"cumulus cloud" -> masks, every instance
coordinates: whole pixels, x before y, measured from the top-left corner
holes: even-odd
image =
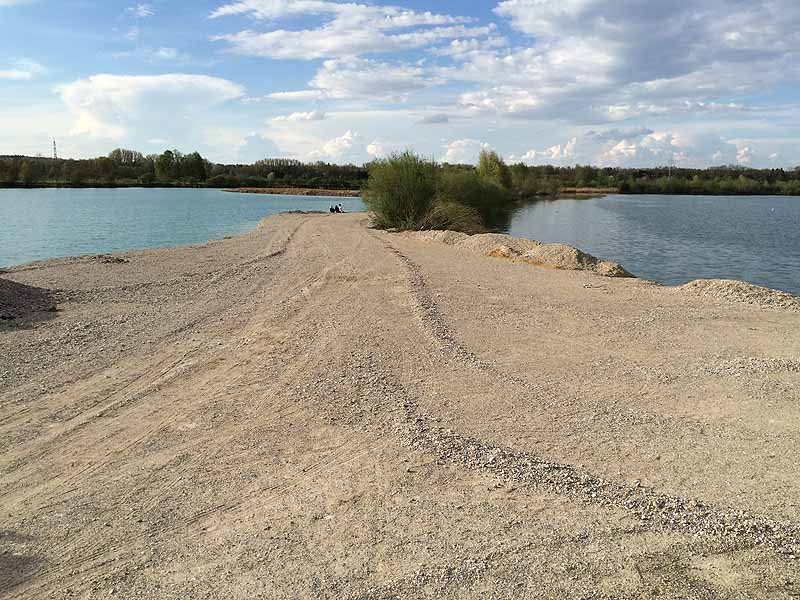
[[[374,158],[380,158],[386,155],[386,152],[382,143],[378,141],[374,141],[367,145],[366,150],[367,154]]]
[[[309,154],[309,158],[316,160],[327,158],[338,158],[347,153],[352,147],[357,136],[352,131],[348,130],[342,135],[327,141],[321,148],[313,151]]]
[[[741,152],[733,141],[725,139],[713,133],[693,132],[655,131],[639,139],[631,138],[610,141],[595,162],[603,165],[618,166],[662,166],[671,164],[703,167],[737,162],[737,153]]]
[[[442,159],[443,162],[454,164],[473,164],[477,163],[481,150],[488,148],[489,145],[476,139],[467,138],[451,141],[443,147],[447,150]]]
[[[790,0],[753,3],[706,0],[700,5],[691,2],[645,3],[638,0],[503,0],[494,11],[527,37],[524,45],[510,49],[487,49],[471,42],[457,65],[439,68],[440,76],[483,84],[479,90],[461,98],[464,107],[513,117],[539,119],[562,116],[577,121],[597,123],[692,112],[744,112],[748,108],[725,97],[800,80],[800,4]]]
[[[738,164],[745,165],[749,165],[753,160],[755,152],[748,146],[743,146],[737,149],[736,159]]]
[[[544,150],[528,150],[524,155],[517,157],[512,155],[510,160],[517,160],[531,164],[557,164],[568,163],[574,160],[576,156],[577,137],[572,139],[563,144],[556,144]]]
[[[201,122],[204,112],[227,101],[242,97],[245,91],[238,85],[228,80],[203,75],[173,74],[141,76],[99,74],[58,87],[57,91],[75,119],[73,134],[116,139],[124,138],[132,129],[139,131],[150,131],[160,138],[164,132],[174,132],[170,139],[181,139],[197,122]]]

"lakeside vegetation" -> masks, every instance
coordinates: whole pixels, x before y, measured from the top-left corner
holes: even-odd
[[[363,191],[363,199],[373,216],[373,224],[378,228],[403,230],[446,229],[475,233],[490,228],[504,228],[509,217],[514,200],[510,187],[512,182],[509,169],[496,153],[483,150],[481,154],[478,169],[439,164],[434,161],[422,158],[408,151],[391,155],[370,165],[369,179]]]
[[[209,161],[196,152],[185,154],[171,149],[157,155],[146,155],[132,150],[115,149],[108,156],[81,160],[18,156],[0,156],[0,187],[180,187],[245,188],[296,188],[342,190],[359,190],[365,187],[371,170],[378,168],[382,161],[361,165],[340,165],[321,162],[305,163],[291,159],[264,159],[251,164],[220,164]],[[527,199],[564,193],[585,192],[636,194],[779,195],[800,195],[800,169],[756,169],[739,166],[722,166],[705,169],[596,167],[583,165],[560,167],[548,165],[532,166],[519,163],[504,167],[502,173],[493,173],[489,178],[486,171],[492,165],[442,165],[451,181],[446,187],[454,194],[456,184],[459,191],[474,196],[478,193],[470,185],[490,180],[517,199]],[[470,206],[481,203],[474,199],[464,203]]]

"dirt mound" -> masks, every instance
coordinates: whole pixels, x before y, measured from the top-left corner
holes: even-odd
[[[55,310],[56,304],[48,291],[40,288],[36,288],[0,278],[0,321],[8,321],[28,316],[41,312],[51,312]]]
[[[539,263],[569,270],[586,270],[596,272],[605,276],[614,277],[634,277],[617,263],[601,260],[578,249],[564,244],[544,244],[530,250],[522,255],[522,261]]]
[[[731,302],[735,302],[767,307],[775,307],[796,310],[800,310],[800,298],[789,293],[755,285],[736,280],[706,279],[699,279],[686,283],[676,289],[697,295]]]

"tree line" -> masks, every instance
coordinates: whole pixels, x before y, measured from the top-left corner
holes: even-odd
[[[219,164],[208,161],[197,152],[184,154],[176,150],[168,150],[159,155],[145,155],[139,152],[120,148],[112,151],[108,156],[82,160],[18,156],[0,156],[0,187],[38,187],[147,186],[231,188],[246,187],[301,187],[321,189],[360,189],[368,176],[367,166],[339,165],[320,162],[308,164],[289,159],[264,159],[251,164]]]
[[[248,187],[299,187],[319,189],[363,189],[373,163],[360,166],[331,164],[322,162],[306,163],[291,159],[264,159],[251,164],[222,164],[210,162],[197,152],[184,154],[176,150],[167,150],[161,154],[145,155],[137,151],[118,148],[103,157],[81,160],[18,156],[0,156],[0,187],[176,186],[229,188]],[[564,167],[550,166],[531,166],[519,163],[505,166],[503,187],[515,197],[521,199],[572,191],[594,189],[632,194],[701,194],[716,195],[761,194],[800,195],[800,169],[756,169],[739,166],[724,166],[702,169],[658,167],[652,168],[623,168],[582,165]],[[454,172],[469,172],[481,169],[472,165],[442,165]]]
[[[578,165],[569,167],[541,166],[528,166],[521,163],[510,166],[513,188],[518,196],[551,195],[570,190],[591,188],[617,191],[624,194],[686,194],[709,195],[800,195],[800,167],[791,170],[779,169],[757,169],[734,165],[697,169],[666,167],[644,168],[632,168],[598,167]]]

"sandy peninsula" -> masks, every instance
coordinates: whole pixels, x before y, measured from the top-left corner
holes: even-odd
[[[0,274],[0,300],[7,305],[0,328],[0,595],[4,598],[371,598],[787,598],[800,595],[800,312],[796,298],[730,282],[702,282],[671,289],[633,278],[576,252],[499,236],[405,235],[370,230],[366,215],[284,214],[267,219],[246,235],[195,246],[53,260],[23,265]]]

